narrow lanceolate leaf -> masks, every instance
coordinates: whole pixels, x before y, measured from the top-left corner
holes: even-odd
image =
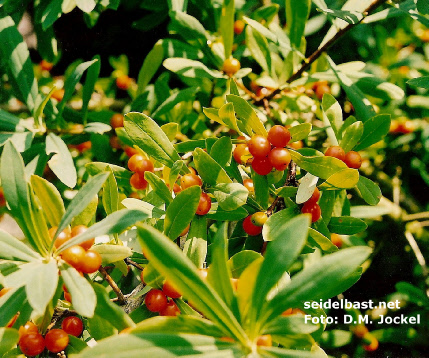
[[[37,96],[38,92],[37,83],[34,76],[33,67],[28,48],[17,28],[12,18],[6,14],[4,10],[0,8],[0,36],[2,40],[0,42],[0,57],[2,58],[5,68],[8,72],[10,81],[17,97],[25,103],[31,111],[35,110]]]
[[[195,215],[191,223],[191,227],[187,236],[187,240],[184,247],[183,252],[191,261],[197,268],[203,268],[206,261],[207,251],[207,220],[205,216]]]
[[[232,53],[233,40],[234,34],[233,30],[234,28],[234,17],[235,11],[234,0],[224,0],[222,8],[222,13],[220,23],[220,31],[223,41],[225,52],[225,58],[229,58]]]
[[[31,181],[32,187],[35,193],[39,200],[40,204],[47,219],[51,227],[56,226],[60,223],[61,219],[65,212],[65,208],[60,194],[54,185],[45,179],[35,175],[31,175]]]
[[[289,37],[292,45],[297,49],[299,49],[301,44],[302,38],[304,34],[305,25],[310,12],[311,6],[311,0],[293,1],[295,0],[286,0],[286,18],[287,28],[289,33]]]
[[[103,205],[107,215],[111,214],[119,209],[119,199],[118,186],[114,175],[112,169],[108,166],[107,170],[110,174],[106,181],[104,185],[103,191],[102,198]]]
[[[197,169],[204,182],[212,186],[216,185],[216,183],[232,183],[232,181],[224,170],[211,156],[201,149],[197,148],[194,152],[194,161]]]
[[[347,127],[342,135],[342,139],[341,140],[340,145],[346,153],[350,151],[354,148],[361,138],[364,131],[364,126],[362,122],[358,121],[354,123]]]
[[[170,191],[166,185],[165,182],[156,175],[153,173],[147,171],[146,173],[145,171],[145,178],[149,183],[154,191],[165,203],[169,204],[173,199]]]
[[[327,118],[336,137],[339,138],[339,134],[343,123],[343,118],[341,106],[339,104],[333,96],[329,94],[324,94],[322,101],[322,107],[324,115]]]
[[[119,234],[128,228],[145,219],[148,218],[148,214],[139,210],[134,210],[122,209],[111,214],[104,219],[88,228],[85,232],[76,236],[69,240],[58,248],[57,252],[60,252],[70,247],[81,243],[87,240],[98,236],[105,235]]]
[[[5,327],[20,310],[26,299],[25,287],[20,287],[17,289],[13,289],[8,292],[0,298],[0,327]]]
[[[57,262],[53,259],[46,263],[41,261],[31,272],[26,287],[26,291],[29,303],[36,312],[40,315],[44,313],[47,306],[49,304],[53,297],[57,288],[58,280],[58,271]]]
[[[246,42],[247,46],[253,57],[266,73],[272,74],[272,67],[271,54],[268,43],[267,39],[257,31],[254,30],[251,26],[247,26],[245,31],[246,37]]]
[[[52,244],[53,245],[54,240],[62,230],[64,230],[71,222],[75,216],[76,216],[88,206],[92,199],[98,192],[108,177],[110,173],[100,173],[95,176],[91,178],[72,200],[69,205],[60,223],[53,239]]]
[[[149,117],[141,113],[133,112],[126,114],[124,124],[125,129],[130,138],[142,149],[149,155],[160,162],[170,167],[180,158],[177,152],[162,129]]]
[[[76,170],[71,154],[63,140],[59,137],[50,132],[46,139],[46,155],[54,154],[48,162],[49,167],[62,182],[69,187],[72,188],[76,185],[77,179],[77,175]]]
[[[328,227],[331,232],[339,234],[348,235],[352,235],[364,231],[367,227],[366,223],[362,220],[354,217],[346,216],[339,217],[332,217],[329,223]]]
[[[391,120],[390,119],[390,114],[382,114],[373,117],[368,120],[364,123],[363,133],[358,143],[355,148],[356,152],[357,151],[364,149],[379,141],[389,132]]]
[[[74,308],[78,314],[87,317],[92,317],[94,314],[97,301],[95,292],[93,288],[89,282],[83,277],[72,267],[65,264],[61,264],[60,267],[61,275],[68,290],[71,295]]]
[[[212,287],[205,283],[199,275],[194,265],[186,257],[178,247],[165,236],[152,227],[146,225],[138,228],[140,241],[142,248],[155,268],[169,280],[182,293],[184,297],[192,302],[193,306],[200,311],[209,319],[219,326],[218,327],[228,335],[234,337],[241,343],[246,345],[249,343],[245,333],[231,311],[226,304],[219,296]]]
[[[264,317],[261,318],[261,323],[269,322],[283,312],[286,307],[295,307],[312,300],[328,299],[344,291],[349,287],[344,287],[344,283],[357,271],[362,263],[367,259],[371,252],[371,249],[367,247],[352,247],[325,256],[293,277],[290,283],[287,285],[270,300],[265,303],[265,308]]]
[[[130,248],[125,246],[116,245],[108,244],[102,244],[96,245],[90,249],[99,253],[102,259],[102,265],[104,266],[124,259],[131,256],[132,252]]]
[[[361,195],[364,200],[370,205],[377,205],[379,202],[382,196],[382,194],[379,186],[375,183],[366,177],[360,176],[359,181],[357,185],[357,189]]]
[[[413,87],[417,87],[422,88],[429,89],[429,76],[422,76],[424,77],[415,78],[408,81],[407,80],[407,84]]]
[[[0,258],[5,260],[18,261],[22,261],[27,262],[36,260],[41,258],[41,256],[33,250],[31,249],[21,241],[2,230],[0,230]]]
[[[164,233],[172,240],[176,239],[180,234],[189,224],[194,216],[197,209],[201,194],[201,190],[199,186],[192,186],[180,192],[171,203],[168,207],[164,222]]]
[[[188,78],[209,78],[207,79],[224,78],[223,74],[219,71],[209,69],[206,65],[198,61],[188,59],[180,58],[167,58],[163,63],[164,67],[169,70],[181,76]]]
[[[301,251],[305,244],[308,233],[308,228],[310,224],[310,218],[305,215],[300,215],[278,226],[277,238],[271,242],[267,249],[265,257],[258,274],[255,284],[256,289],[253,293],[250,313],[250,322],[257,322],[257,317],[264,315],[261,311],[267,299],[267,296],[271,290],[278,282],[287,271]]]
[[[164,51],[163,47],[162,40],[159,40],[152,49],[147,55],[139,72],[137,83],[138,85],[137,97],[138,96],[143,93],[146,87],[155,74],[162,63],[164,56]]]
[[[97,80],[100,72],[101,66],[101,60],[99,56],[100,55],[96,55],[93,60],[93,64],[88,69],[86,78],[85,83],[83,87],[82,94],[82,115],[85,123],[88,111],[88,106]]]
[[[1,341],[0,350],[0,356],[4,357],[6,353],[10,350],[15,347],[18,342],[19,338],[19,334],[17,330],[16,329],[6,328],[2,327],[1,329],[0,327],[0,343]]]

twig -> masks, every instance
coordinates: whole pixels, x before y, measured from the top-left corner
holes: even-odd
[[[287,177],[285,184],[287,186],[298,186],[298,184],[296,180],[296,163],[292,160],[289,165],[289,169]],[[272,215],[273,213],[278,211],[285,207],[284,199],[281,197],[277,196],[267,211],[267,215],[268,217]]]
[[[125,304],[126,302],[126,300],[123,294],[120,289],[117,285],[116,283],[107,272],[105,268],[101,266],[100,265],[99,271],[102,275],[103,277],[108,283],[111,287],[117,296],[118,298],[118,302],[121,304]]]
[[[56,324],[59,321],[64,317],[72,316],[77,314],[76,311],[72,310],[61,310],[55,309],[54,314],[52,318],[51,323],[47,326],[46,331],[47,332],[53,328]]]
[[[428,268],[427,268],[425,259],[420,249],[419,248],[417,243],[413,235],[409,231],[405,231],[405,236],[411,247],[422,270],[422,274],[425,279],[428,275]]]
[[[413,214],[404,215],[403,220],[404,221],[410,221],[422,219],[429,219],[429,212],[427,211],[425,212],[421,212]]]
[[[142,271],[143,269],[143,267],[139,264],[135,262],[128,258],[124,259],[125,263],[133,266]]]

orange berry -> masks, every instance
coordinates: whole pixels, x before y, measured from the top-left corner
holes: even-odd
[[[19,347],[22,352],[23,353],[27,356],[34,356],[38,355],[44,351],[45,347],[45,340],[41,334],[37,332],[38,333],[30,333],[25,335],[20,338],[19,343]]]
[[[118,89],[124,90],[128,90],[131,85],[132,81],[132,79],[126,75],[122,75],[116,78],[116,85]]]
[[[99,253],[95,251],[89,250],[85,253],[82,263],[81,261],[80,270],[84,273],[93,273],[97,271],[101,265],[102,261],[102,259]]]
[[[283,126],[279,125],[275,125],[269,130],[267,139],[273,146],[278,147],[285,147],[289,142],[291,138],[290,132]]]
[[[53,67],[53,63],[51,63],[45,60],[42,60],[40,63],[41,69],[45,71],[46,71],[50,72]]]
[[[248,142],[248,148],[250,153],[256,158],[261,158],[265,157],[269,154],[271,149],[271,145],[267,138],[261,135],[254,135]]]
[[[75,245],[63,251],[61,254],[62,259],[79,271],[81,270],[81,266],[84,260],[85,255],[86,253],[84,249],[80,246],[79,245]]]
[[[139,154],[139,151],[138,150],[134,148],[129,146],[125,146],[124,150],[126,154],[129,158],[136,154]]]
[[[237,35],[241,34],[243,31],[245,26],[245,22],[242,20],[239,19],[234,22],[234,33]]]
[[[334,157],[342,161],[346,160],[345,159],[345,153],[343,149],[341,147],[337,146],[330,146],[325,153],[325,156],[329,156]]]
[[[137,173],[135,173],[131,176],[130,181],[130,183],[135,189],[140,190],[146,189],[148,185],[148,182],[142,177]]]
[[[51,98],[53,98],[59,102],[61,102],[63,98],[65,93],[64,89],[57,89],[52,93]]]
[[[72,228],[71,233],[71,237],[74,237],[79,235],[85,232],[88,228],[84,225],[79,225]],[[91,238],[79,244],[80,246],[86,250],[88,250],[91,248],[95,241],[95,238]]]
[[[349,168],[358,169],[361,167],[362,163],[362,159],[359,153],[354,151],[349,151],[345,156],[344,162]]]
[[[301,149],[304,147],[304,144],[302,140],[298,140],[300,141],[293,142],[289,144],[290,147],[296,150]]]
[[[226,59],[223,64],[222,70],[229,76],[231,76],[235,74],[241,67],[241,66],[240,62],[236,59],[231,57],[231,58]]]
[[[63,330],[61,329],[51,329],[45,336],[45,341],[46,347],[50,352],[54,353],[58,353],[64,350],[67,346],[69,342],[69,337],[67,333]]]
[[[260,337],[259,335],[257,342],[256,341],[257,346],[262,346],[271,347],[272,345],[272,339],[271,335],[261,335]]]
[[[245,144],[238,144],[235,148],[233,152],[233,157],[235,161],[239,164],[244,164],[247,162],[246,158],[250,158],[251,156],[247,145]],[[243,158],[244,156],[244,160],[243,162]]]
[[[110,120],[110,124],[113,129],[124,127],[124,117],[122,114],[116,113],[114,114],[113,114]]]
[[[251,179],[244,179],[243,182],[243,184],[249,192],[254,193],[254,187],[253,180]]]
[[[186,174],[182,176],[180,181],[182,190],[196,185],[202,187],[203,184],[201,178],[198,176],[194,174]]]
[[[202,216],[202,215],[206,215],[210,210],[211,206],[211,198],[206,193],[202,192],[200,198],[197,210],[196,209],[196,214]]]
[[[286,148],[275,148],[270,151],[270,152],[268,156],[269,161],[276,170],[281,171],[285,170],[288,166],[291,160],[291,156],[289,152]]]

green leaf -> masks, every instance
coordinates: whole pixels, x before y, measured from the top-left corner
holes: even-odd
[[[261,254],[258,253],[252,250],[243,250],[234,255],[229,259],[228,264],[232,277],[238,279],[246,268],[254,261],[261,258]]]
[[[191,261],[197,268],[203,268],[205,261],[206,263],[207,249],[207,219],[203,216],[196,215],[192,221],[190,230],[187,237],[187,240],[184,246],[183,252]]]
[[[348,216],[343,216],[339,217],[332,217],[329,223],[328,227],[331,232],[343,235],[352,235],[364,231],[367,227],[366,223],[360,219]]]
[[[53,238],[51,249],[56,238],[59,234],[62,231],[71,223],[72,219],[85,209],[89,204],[101,188],[104,183],[107,179],[110,173],[100,173],[95,176],[89,179],[87,183],[82,187],[70,203],[59,225],[58,224],[58,229]]]
[[[290,150],[291,157],[300,167],[313,175],[323,179],[327,179],[334,174],[340,170],[347,169],[347,165],[339,159],[333,157],[319,156],[313,156],[307,157],[302,155],[296,151]]]
[[[85,209],[72,219],[71,225],[72,227],[80,225],[83,225],[88,226],[95,218],[96,213],[98,206],[98,195],[94,195],[92,199],[89,204],[85,207]]]
[[[0,43],[0,58],[2,58],[2,62],[9,75],[9,80],[17,97],[27,105],[30,111],[34,111],[36,106],[36,101],[38,94],[38,89],[36,80],[34,76],[33,66],[27,46],[18,30],[16,25],[11,17],[7,15],[3,9],[0,9],[0,31],[2,40]]]
[[[297,187],[283,186],[285,187],[281,187],[276,190],[276,195],[280,197],[287,198],[296,196],[298,189]]]
[[[335,253],[324,256],[318,261],[309,266],[294,276],[291,281],[272,298],[265,303],[266,314],[260,321],[269,323],[268,322],[282,313],[286,307],[295,307],[311,300],[317,301],[321,299],[328,299],[346,290],[349,287],[344,287],[344,282],[355,273],[371,253],[371,249],[367,247],[354,247],[341,250]]]
[[[160,127],[162,130],[167,136],[170,141],[172,141],[175,139],[176,135],[179,131],[179,127],[177,123],[171,123],[172,122],[164,124]]]
[[[413,87],[415,87],[429,89],[429,76],[423,76],[421,77],[412,79],[407,81],[407,84]]]
[[[209,185],[213,186],[219,183],[232,183],[232,180],[228,176],[224,169],[208,154],[200,148],[196,148],[193,155],[195,165],[199,174],[202,177],[203,181]]]
[[[304,123],[289,128],[289,131],[291,135],[291,138],[290,142],[295,142],[307,138],[312,129],[312,124],[310,123]]]
[[[171,240],[175,240],[191,221],[194,216],[198,206],[201,194],[201,190],[199,186],[192,186],[180,192],[174,199],[168,207],[164,222],[164,232]]]
[[[96,251],[101,255],[102,259],[102,265],[104,266],[124,259],[128,257],[132,256],[132,252],[130,248],[125,246],[116,245],[108,244],[102,244],[100,245],[96,245],[91,248],[92,251]]]
[[[58,178],[66,185],[71,188],[75,187],[77,182],[77,176],[76,169],[74,164],[73,159],[67,146],[61,138],[52,133],[49,133],[46,139],[46,155],[54,154],[48,162],[50,168]]]
[[[320,187],[322,188],[332,186],[339,189],[349,189],[354,187],[358,184],[359,178],[359,172],[355,169],[347,168],[339,171],[331,175]]]
[[[378,185],[366,177],[360,176],[359,181],[357,184],[357,189],[364,200],[370,205],[377,205],[381,199],[382,195],[381,191]]]
[[[5,260],[20,261],[28,262],[36,260],[42,258],[39,254],[31,249],[21,241],[2,230],[0,230],[0,257]]]
[[[219,71],[210,69],[205,65],[199,61],[181,58],[169,58],[163,61],[163,65],[166,69],[171,71],[181,76],[188,78],[194,78],[199,79],[204,78],[213,79],[218,78],[222,78],[225,76]]]
[[[301,315],[292,315],[290,316],[280,316],[276,319],[271,322],[264,330],[263,334],[282,335],[288,335],[309,334],[317,330],[319,325],[314,324],[306,322],[305,317]]]
[[[202,41],[199,43],[205,43],[207,39],[207,35],[205,30],[202,24],[194,17],[183,12],[175,11],[170,11],[171,23],[171,28],[183,37],[184,39],[194,41]]]
[[[141,200],[132,198],[126,198],[120,203],[123,205],[127,208],[130,209],[140,210],[141,211],[148,215],[148,218],[161,218],[165,213],[164,211],[160,209],[153,205]]]
[[[97,80],[100,73],[101,65],[101,60],[99,55],[96,55],[93,59],[93,65],[90,66],[87,72],[85,83],[82,90],[82,114],[84,123],[86,123],[86,120],[88,112],[88,106]]]
[[[252,56],[265,72],[272,75],[272,67],[271,54],[268,43],[267,39],[257,31],[254,31],[251,26],[247,26],[245,30],[246,38],[246,44],[252,55]]]
[[[373,117],[367,120],[364,124],[363,133],[355,149],[357,151],[364,149],[374,144],[383,139],[384,136],[389,132],[391,120],[390,119],[390,114],[381,114]]]
[[[268,178],[269,177],[260,175],[255,172],[254,172],[252,176],[253,181],[256,200],[257,202],[262,208],[266,208],[268,205],[269,195],[269,191]]]
[[[338,248],[334,245],[332,244],[331,240],[324,235],[317,231],[312,228],[309,228],[309,236],[308,240],[309,244],[313,247],[317,247],[323,251],[326,252],[333,252],[338,251]]]
[[[17,345],[19,338],[18,330],[9,328],[2,327],[1,329],[0,327],[0,339],[1,343],[0,348],[0,356],[4,357],[5,353],[6,353]]]
[[[343,123],[343,118],[341,106],[339,104],[333,96],[329,94],[324,94],[322,101],[322,107],[324,114],[328,120],[334,132],[337,139],[339,138],[339,134]]]
[[[425,0],[417,0],[417,9],[421,14],[425,15],[429,14],[429,3]]]
[[[227,103],[220,108],[218,112],[218,119],[220,119],[220,123],[232,129],[237,131],[238,133],[242,134],[241,130],[240,130],[238,125],[236,115],[235,117],[234,107],[232,103]],[[204,112],[210,119],[214,119],[210,116],[210,108],[204,108]]]
[[[225,51],[225,58],[229,58],[232,53],[232,49],[234,38],[234,17],[235,11],[234,0],[224,0],[222,8],[222,12],[220,20],[220,31],[222,38]]]
[[[344,130],[340,144],[340,145],[346,153],[350,151],[356,146],[363,134],[364,130],[364,126],[362,122],[361,121],[357,121],[349,126]]]
[[[104,184],[102,198],[103,206],[105,210],[107,215],[119,210],[119,199],[118,186],[112,170],[109,166],[107,170],[110,174]]]
[[[301,48],[301,43],[304,33],[305,25],[309,15],[311,7],[311,0],[296,1],[292,0],[286,0],[286,4],[285,8],[286,12],[286,17],[287,29],[289,33],[289,37],[292,45],[297,49]]]
[[[19,312],[21,308],[26,300],[26,295],[24,286],[19,288],[11,290],[1,297],[0,298],[0,327],[4,327],[10,322],[17,312]]]
[[[72,238],[66,242],[57,249],[57,252],[61,252],[70,247],[81,243],[92,238],[103,235],[109,235],[121,233],[129,227],[149,217],[146,213],[139,210],[134,210],[122,209],[111,214],[102,220],[88,228],[86,231]]]
[[[168,0],[168,3],[169,9],[173,11],[186,12],[186,10],[188,2],[187,0]]]
[[[299,209],[296,207],[292,207],[277,212],[270,216],[266,222],[263,227],[262,236],[263,234],[264,241],[271,241],[280,240],[284,236],[283,231],[289,232],[289,226],[288,222],[293,218],[299,214]]]
[[[173,200],[171,193],[165,182],[152,172],[146,171],[145,174],[145,178],[149,183],[154,191],[164,202],[168,204],[172,202]]]
[[[138,78],[137,82],[138,86],[137,96],[141,95],[144,91],[146,87],[150,82],[153,77],[156,73],[162,63],[164,56],[164,52],[162,40],[159,40],[152,49],[146,56],[142,66],[139,72]]]
[[[107,167],[111,168],[119,186],[124,186],[129,185],[129,181],[131,177],[132,173],[122,167],[115,165],[107,163],[99,162],[86,163],[85,167],[88,173],[93,176],[101,172],[105,172]]]
[[[41,262],[32,269],[26,285],[26,292],[28,301],[34,310],[41,316],[45,311],[47,306],[54,296],[58,282],[58,271],[57,262],[51,259],[48,263]]]
[[[230,138],[225,136],[218,139],[213,145],[210,150],[210,155],[217,163],[223,167],[225,167],[230,160],[231,160],[232,150],[232,143]]]
[[[271,235],[272,242],[267,248],[266,255],[256,278],[255,287],[258,287],[253,293],[251,300],[251,307],[249,313],[249,318],[250,322],[257,322],[259,316],[263,316],[264,312],[264,308],[270,292],[273,288],[280,280],[284,274],[290,267],[303,248],[306,241],[310,224],[310,218],[306,215],[300,215],[287,221],[283,221],[281,225],[276,225],[275,237]],[[277,219],[270,222],[270,229],[273,230],[274,222],[278,223]],[[268,220],[264,226],[268,223]]]
[[[158,125],[149,117],[141,113],[132,112],[125,115],[124,127],[127,133],[132,140],[149,155],[161,163],[170,167],[174,164],[174,162],[181,159],[166,135]]]
[[[233,103],[235,112],[236,112],[238,117],[242,120],[245,127],[251,127],[252,131],[258,134],[262,135],[266,137],[267,136],[267,132],[264,126],[254,110],[248,102],[240,97],[235,95],[227,95],[226,97],[228,102]],[[252,133],[247,133],[248,135],[252,135]]]
[[[224,332],[246,345],[248,340],[245,333],[236,319],[225,303],[211,287],[202,280],[195,267],[183,254],[180,249],[165,236],[150,226],[145,225],[138,228],[139,237],[142,248],[148,257],[151,263],[182,293],[184,297],[191,301],[193,306],[221,328]]]
[[[69,343],[67,347],[67,354],[72,355],[72,354],[76,354],[80,352],[84,349],[88,347],[88,345],[82,340],[74,336],[70,335],[69,336]]]
[[[193,101],[195,95],[200,88],[194,87],[188,88],[174,93],[170,96],[162,103],[158,107],[152,114],[152,117],[157,118],[167,113],[173,109],[178,103],[186,101]]]
[[[327,8],[321,8],[317,10],[319,10],[325,14],[339,18],[345,21],[350,24],[358,24],[361,20],[363,17],[362,13],[361,13],[357,11],[353,11],[335,10]]]
[[[213,194],[222,209],[226,211],[234,210],[246,204],[247,199],[248,195],[248,191],[242,184],[238,183],[219,183],[214,186],[211,190],[213,190]]]

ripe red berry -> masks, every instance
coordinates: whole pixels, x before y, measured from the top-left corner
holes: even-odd
[[[46,347],[50,352],[54,353],[58,353],[64,350],[67,346],[69,342],[69,337],[67,333],[63,330],[61,329],[51,329],[45,336],[45,341]]]
[[[252,167],[255,172],[260,175],[266,175],[270,173],[272,171],[273,167],[268,157],[263,157],[265,158],[254,158],[252,162]]]
[[[175,316],[180,315],[181,311],[173,300],[170,300],[167,304],[166,308],[163,309],[160,313],[161,316]]]
[[[87,226],[83,225],[80,225],[73,227],[71,231],[71,237],[74,237],[79,235],[83,233],[88,229]],[[79,244],[80,246],[86,250],[88,250],[91,248],[95,241],[95,238],[91,238]]]
[[[76,337],[80,336],[83,330],[83,324],[82,320],[78,317],[74,316],[69,316],[71,317],[67,317],[62,321],[61,328],[68,334]]]
[[[222,70],[229,76],[231,76],[235,74],[241,67],[241,66],[240,62],[236,59],[231,57],[231,58],[226,59],[223,64]]]
[[[82,153],[92,148],[92,142],[90,141],[86,141],[81,143],[77,145],[76,144],[76,149],[81,153]]]
[[[286,148],[276,148],[272,149],[268,156],[269,160],[276,170],[282,171],[286,169],[288,166],[291,160],[291,156],[289,152]]]
[[[345,156],[344,162],[349,168],[358,169],[361,167],[362,163],[362,159],[359,153],[354,151],[349,151]]]
[[[167,297],[161,290],[153,289],[146,294],[145,301],[146,306],[149,311],[154,312],[159,312],[163,310],[167,307]]]
[[[306,214],[311,214],[312,218],[312,223],[316,222],[321,216],[321,210],[320,206],[316,203],[310,202],[306,202],[303,206],[301,210],[301,211],[303,214],[308,213]]]
[[[180,181],[182,190],[183,190],[192,186],[196,186],[196,185],[201,187],[203,183],[200,177],[194,174],[186,174],[182,176]]]
[[[343,149],[341,147],[337,146],[331,146],[330,149],[329,147],[325,153],[325,156],[329,156],[334,157],[342,161],[344,161],[345,157],[345,153]]]
[[[89,250],[85,253],[83,261],[81,263],[80,268],[83,273],[92,273],[98,270],[98,269],[101,265],[102,261],[102,259],[99,253],[95,251]]]
[[[126,90],[131,86],[132,80],[131,78],[126,75],[122,75],[116,78],[116,84],[119,89]]]
[[[234,160],[239,164],[244,164],[248,161],[247,160],[246,158],[250,158],[251,156],[247,145],[245,144],[238,144],[234,150],[233,153]]]
[[[43,337],[40,333],[30,333],[25,335],[24,335],[20,338],[19,343],[19,347],[22,352],[24,355],[29,356],[35,356],[41,353],[42,353],[45,348],[45,341]]]
[[[234,22],[234,33],[237,35],[241,34],[243,32],[245,25],[244,21],[239,19]]]
[[[278,147],[285,147],[289,142],[291,138],[290,132],[283,126],[279,125],[275,125],[269,130],[267,139],[273,146]]]
[[[81,266],[84,259],[86,253],[84,249],[80,246],[79,245],[75,245],[63,251],[61,254],[62,259],[79,271],[81,270]]]
[[[205,215],[210,211],[211,205],[211,198],[206,193],[202,192],[200,198],[198,207],[196,213],[198,215]]]
[[[110,120],[110,124],[113,129],[124,127],[124,117],[122,114],[116,113],[114,114],[113,114]]]
[[[261,158],[265,157],[270,153],[271,147],[270,143],[267,138],[261,135],[255,135],[248,141],[248,145],[249,151],[255,158]]]
[[[320,192],[318,188],[316,187],[312,195],[307,201],[306,203],[317,203],[318,199],[319,201],[320,196]]]
[[[18,331],[20,339],[22,336],[32,333],[39,333],[38,330],[37,326],[32,322],[31,321],[27,321],[25,325],[21,326]]]
[[[251,179],[244,179],[243,182],[243,184],[249,192],[253,193],[254,191],[254,187],[253,180]]]
[[[246,217],[243,222],[243,228],[246,233],[251,236],[255,236],[259,235],[262,231],[262,226],[257,226],[252,223],[252,215],[250,215]]]
[[[173,287],[169,281],[165,281],[164,285],[163,283],[163,288],[162,290],[166,296],[167,296],[174,299],[182,297],[181,296],[181,294]]]
[[[130,183],[135,189],[140,190],[146,189],[148,185],[148,182],[142,176],[137,173],[134,173],[131,177],[130,179]]]

